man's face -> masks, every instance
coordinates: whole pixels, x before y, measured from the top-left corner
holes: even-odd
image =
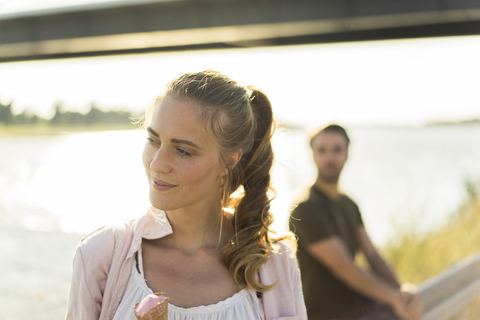
[[[334,132],[330,132],[326,131],[316,136],[312,142],[312,146],[314,161],[317,167],[320,178],[327,182],[338,182],[341,171],[348,157],[348,148],[347,141],[344,135]]]

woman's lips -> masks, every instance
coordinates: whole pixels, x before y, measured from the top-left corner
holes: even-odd
[[[167,191],[172,189],[176,187],[177,186],[158,179],[153,179],[153,188],[159,191]]]

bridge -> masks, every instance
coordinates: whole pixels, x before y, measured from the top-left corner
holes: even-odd
[[[214,48],[247,47],[350,41],[480,34],[480,0],[404,0],[400,1],[376,0],[126,0],[11,14],[0,15],[0,62],[131,53]]]

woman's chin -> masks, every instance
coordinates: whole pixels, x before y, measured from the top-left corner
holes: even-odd
[[[159,210],[165,211],[169,210],[173,210],[172,206],[167,203],[161,199],[158,199],[158,197],[150,195],[150,204],[155,208]]]

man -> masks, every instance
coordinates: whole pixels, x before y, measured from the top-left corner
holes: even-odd
[[[359,209],[355,203],[338,189],[339,176],[348,157],[349,138],[344,128],[337,125],[329,125],[314,135],[310,142],[318,174],[315,184],[311,187],[309,199],[296,207],[291,215],[290,229],[298,236],[298,251],[297,255],[301,271],[304,295],[309,320],[346,319],[377,320],[400,320],[421,319],[421,308],[418,297],[404,288],[402,289],[393,271],[375,249],[364,227]],[[371,268],[371,272],[365,271],[354,262],[355,254],[361,250]]]

